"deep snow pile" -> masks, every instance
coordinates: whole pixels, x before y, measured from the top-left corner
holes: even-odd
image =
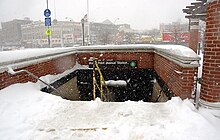
[[[60,97],[41,92],[39,84],[29,83],[24,84],[15,84],[0,91],[0,140],[11,139],[22,139],[20,140],[33,139],[41,140],[50,139],[60,139],[64,140],[68,139],[81,140],[86,140],[90,139],[99,140],[110,140],[114,139],[119,140],[146,140],[150,139],[159,140],[163,139],[168,140],[183,140],[187,139],[192,140],[216,140],[220,139],[220,118],[215,117],[214,115],[220,116],[220,111],[212,111],[203,108],[197,111],[189,100],[182,101],[180,98],[176,97],[165,103],[158,103],[134,102],[130,101],[117,103],[113,102],[109,103],[100,101],[100,99],[96,99],[96,101],[80,102],[82,101],[76,102],[65,100]]]

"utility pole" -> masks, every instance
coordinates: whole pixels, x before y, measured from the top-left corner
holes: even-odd
[[[55,1],[57,0],[54,0],[54,19],[56,19],[56,2]]]
[[[87,17],[88,29],[87,42],[88,47],[90,44],[90,28],[89,15],[89,0],[87,0]]]
[[[85,21],[83,17],[81,20],[82,28],[82,46],[86,45],[85,44],[85,40],[84,31],[84,25]]]

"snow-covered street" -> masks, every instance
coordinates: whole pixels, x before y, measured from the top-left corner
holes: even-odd
[[[183,140],[187,139],[192,140],[220,140],[220,118],[213,116],[215,115],[220,116],[220,112],[202,108],[198,112],[194,107],[192,103],[188,100],[182,101],[180,98],[176,97],[165,103],[148,103],[140,101],[136,102],[129,101],[125,102],[101,102],[99,98],[94,101],[68,101],[56,96],[41,92],[40,87],[37,83],[27,83],[25,84],[15,84],[0,91],[0,136],[1,140],[14,139],[12,140],[19,139],[23,140],[28,139],[35,139],[40,140],[51,139],[60,139],[64,140],[68,139],[81,140],[89,140],[87,139],[101,140],[105,139],[108,140],[112,139],[119,140],[159,140],[163,139],[168,140]]]

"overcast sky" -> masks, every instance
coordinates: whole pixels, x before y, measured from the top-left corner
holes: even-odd
[[[160,23],[167,23],[179,20],[183,22],[187,22],[187,19],[184,18],[185,14],[183,14],[182,9],[184,8],[192,2],[196,0],[89,0],[90,21],[97,22],[101,22],[107,19],[111,20],[114,24],[126,23],[130,24],[132,28],[137,29],[145,29],[158,28]],[[29,17],[33,20],[40,20],[44,21],[44,17],[43,12],[46,8],[46,0],[0,0],[0,22],[7,21],[17,18],[22,19],[25,17]],[[55,1],[56,13],[56,18],[59,20],[67,20],[66,17],[68,17],[76,21],[80,21],[83,16],[87,13],[87,0],[56,0],[49,0],[49,8],[53,14],[51,16],[53,20],[55,16],[54,1]]]

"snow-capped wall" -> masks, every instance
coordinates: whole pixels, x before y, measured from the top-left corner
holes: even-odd
[[[94,46],[88,46],[64,48],[42,49],[35,49],[18,51],[6,52],[0,52],[0,76],[2,81],[0,84],[0,89],[15,83],[20,83],[31,81],[36,82],[36,80],[24,73],[17,75],[9,75],[7,72],[9,66],[16,71],[21,69],[25,69],[33,73],[39,77],[49,74],[58,74],[73,67],[77,61],[82,65],[88,65],[91,57],[95,57],[101,60],[124,61],[137,61],[137,69],[151,69],[155,70],[160,77],[164,80],[174,94],[183,98],[191,98],[191,95],[194,91],[194,78],[198,65],[199,57],[191,49],[184,46],[176,45],[150,45],[144,44],[142,45],[116,45]],[[176,73],[177,70],[181,73]]]
[[[86,46],[78,47],[77,50],[78,52],[87,51],[98,51],[102,52],[111,51],[119,51],[117,50],[125,51],[129,50],[134,52],[137,51],[146,51],[153,50],[157,52],[165,53],[171,55],[179,57],[184,59],[197,60],[199,59],[197,54],[191,49],[185,46],[179,45],[162,45],[144,44],[135,44],[130,45],[106,45],[90,46]]]

